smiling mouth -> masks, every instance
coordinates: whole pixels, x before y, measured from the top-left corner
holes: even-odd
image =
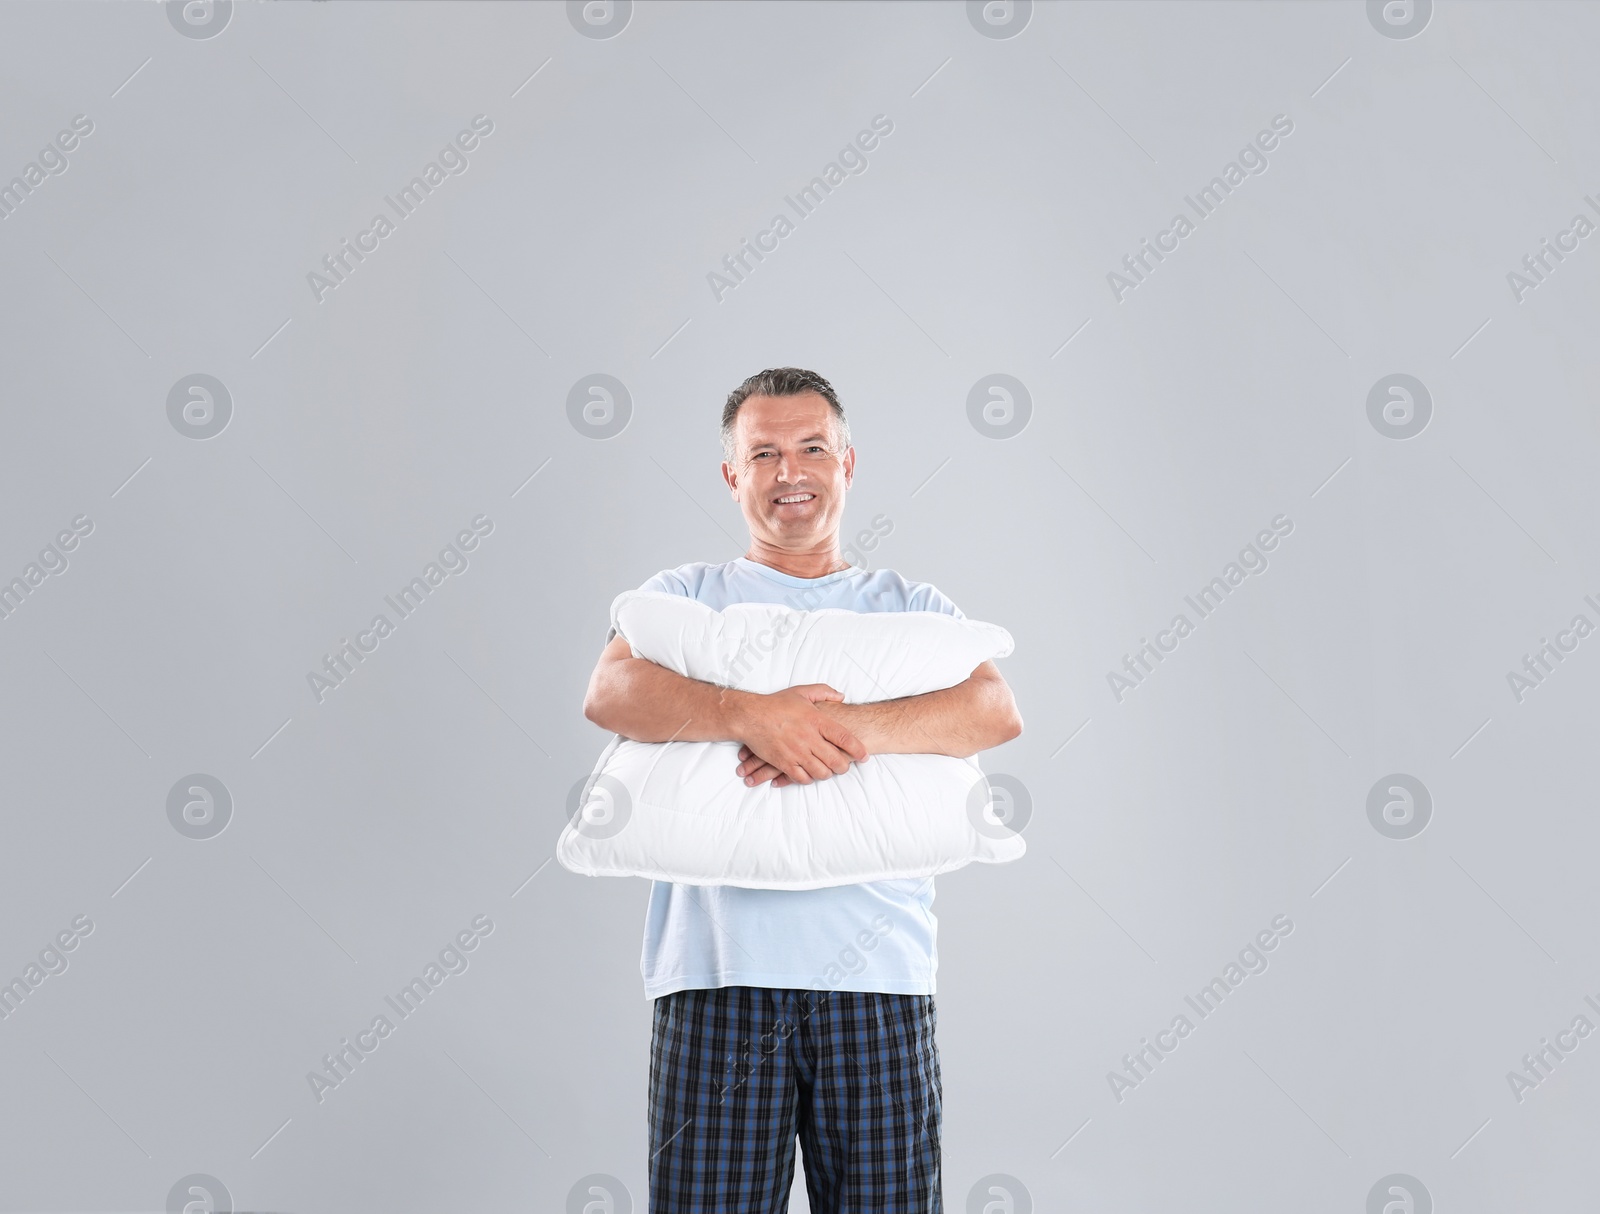
[[[816,495],[811,493],[798,493],[784,496],[774,499],[774,505],[790,505],[803,504],[810,501],[815,500]]]

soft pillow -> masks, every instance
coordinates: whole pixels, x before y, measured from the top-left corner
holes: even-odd
[[[987,780],[976,759],[927,754],[874,754],[845,773],[806,785],[746,787],[737,775],[739,741],[638,743],[617,735],[602,753],[557,844],[557,858],[570,871],[593,876],[636,876],[680,883],[774,889],[807,889],[869,881],[927,877],[977,862],[1004,863],[1024,854],[1024,839],[994,817]],[[800,684],[828,683],[853,704],[941,690],[965,680],[980,663],[1012,653],[1013,639],[1003,627],[933,612],[804,611],[773,604],[735,604],[719,612],[685,596],[630,590],[613,600],[611,621],[635,654],[689,677],[763,694]]]

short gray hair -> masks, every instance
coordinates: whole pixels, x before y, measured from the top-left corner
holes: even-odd
[[[835,430],[841,450],[851,445],[850,431],[844,411],[833,388],[826,379],[812,371],[794,367],[767,369],[749,377],[730,393],[723,410],[721,422],[721,438],[725,459],[731,464],[736,454],[734,442],[735,423],[740,407],[749,396],[788,397],[815,391],[826,400],[833,411]]]

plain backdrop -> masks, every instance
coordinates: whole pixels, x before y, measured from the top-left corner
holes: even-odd
[[[551,859],[571,794],[607,740],[580,712],[613,597],[663,568],[741,555],[748,537],[718,472],[720,403],[752,371],[797,364],[829,377],[849,411],[858,457],[845,534],[890,524],[860,562],[930,583],[1017,639],[1004,663],[1027,729],[982,761],[1025,791],[1027,857],[938,879],[944,1202],[950,1211],[1382,1211],[1394,1187],[1419,1211],[1570,1209],[1594,1189],[1600,1046],[1559,1032],[1600,1021],[1593,818],[1600,641],[1595,428],[1600,8],[1590,3],[391,3],[13,3],[0,10],[1,591],[0,646],[0,980],[23,984],[0,1033],[0,1211],[219,1210],[646,1210],[649,1005],[638,968],[646,883],[574,877]],[[1293,925],[1204,1019],[1187,1003],[1277,921]],[[408,1018],[386,1003],[464,934],[475,945]],[[384,1014],[394,1027],[334,1088],[307,1078]],[[335,680],[331,655],[383,615],[389,632]],[[1176,1042],[1126,1084],[1125,1054]],[[403,615],[388,600],[433,575],[425,602]],[[863,170],[844,149],[882,118]]]

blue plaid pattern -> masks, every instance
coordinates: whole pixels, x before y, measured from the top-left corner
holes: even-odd
[[[655,999],[649,1092],[650,1214],[783,1214],[787,1211],[798,1135],[813,1214],[942,1214],[940,1135],[942,1098],[933,996],[732,986],[677,991]]]

